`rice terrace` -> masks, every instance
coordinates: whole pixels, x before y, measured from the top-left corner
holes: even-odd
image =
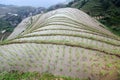
[[[110,32],[104,25],[100,23],[96,20],[85,13],[77,9],[71,8],[62,8],[45,13],[30,17],[25,19],[16,27],[11,35],[5,40],[0,42],[0,72],[8,71],[12,71],[33,72],[37,72],[41,74],[44,73],[50,73],[57,76],[67,76],[75,78],[79,78],[81,80],[120,80],[120,37],[117,36]]]

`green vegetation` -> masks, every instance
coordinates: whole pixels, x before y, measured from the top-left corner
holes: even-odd
[[[11,24],[6,21],[1,19],[0,20],[0,31],[6,30],[8,32],[12,32],[14,28],[14,27],[10,25]]]
[[[49,73],[46,73],[40,74],[36,72],[22,72],[16,71],[12,71],[10,72],[4,72],[0,73],[0,80],[89,80],[87,79],[81,79],[75,78],[67,77],[63,76],[65,77],[61,76],[55,76]]]

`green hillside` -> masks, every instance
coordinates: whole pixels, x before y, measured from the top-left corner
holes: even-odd
[[[10,25],[10,23],[4,20],[0,19],[0,31],[5,30],[9,31],[7,32],[12,32],[14,28],[14,27]]]
[[[71,7],[72,7],[80,9],[92,16],[99,20],[99,21],[107,26],[110,30],[116,34],[120,35],[120,0],[74,0],[71,2],[66,6]]]

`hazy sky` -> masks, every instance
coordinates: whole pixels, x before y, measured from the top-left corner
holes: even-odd
[[[63,3],[67,1],[68,0],[0,0],[0,4],[4,4],[13,5],[24,6],[28,6],[41,7],[48,7],[55,4],[59,3]]]

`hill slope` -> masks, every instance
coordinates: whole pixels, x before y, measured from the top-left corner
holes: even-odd
[[[120,35],[120,0],[74,0],[67,5],[67,6],[77,8],[82,10],[92,16],[96,18],[101,22],[107,26],[111,31],[119,35]]]
[[[61,75],[75,77],[82,79],[99,80],[97,79],[106,80],[117,80],[118,78],[119,71],[120,67],[120,38],[111,33],[109,30],[105,29],[105,26],[101,24],[97,21],[89,16],[85,13],[77,9],[69,8],[62,8],[64,9],[60,9],[49,12],[44,14],[40,14],[35,16],[34,17],[25,19],[14,31],[8,39],[7,41],[1,42],[0,49],[0,71],[18,70],[26,72],[27,71],[36,71],[42,73],[47,72],[51,73],[55,75]],[[20,31],[18,30],[23,29]]]

